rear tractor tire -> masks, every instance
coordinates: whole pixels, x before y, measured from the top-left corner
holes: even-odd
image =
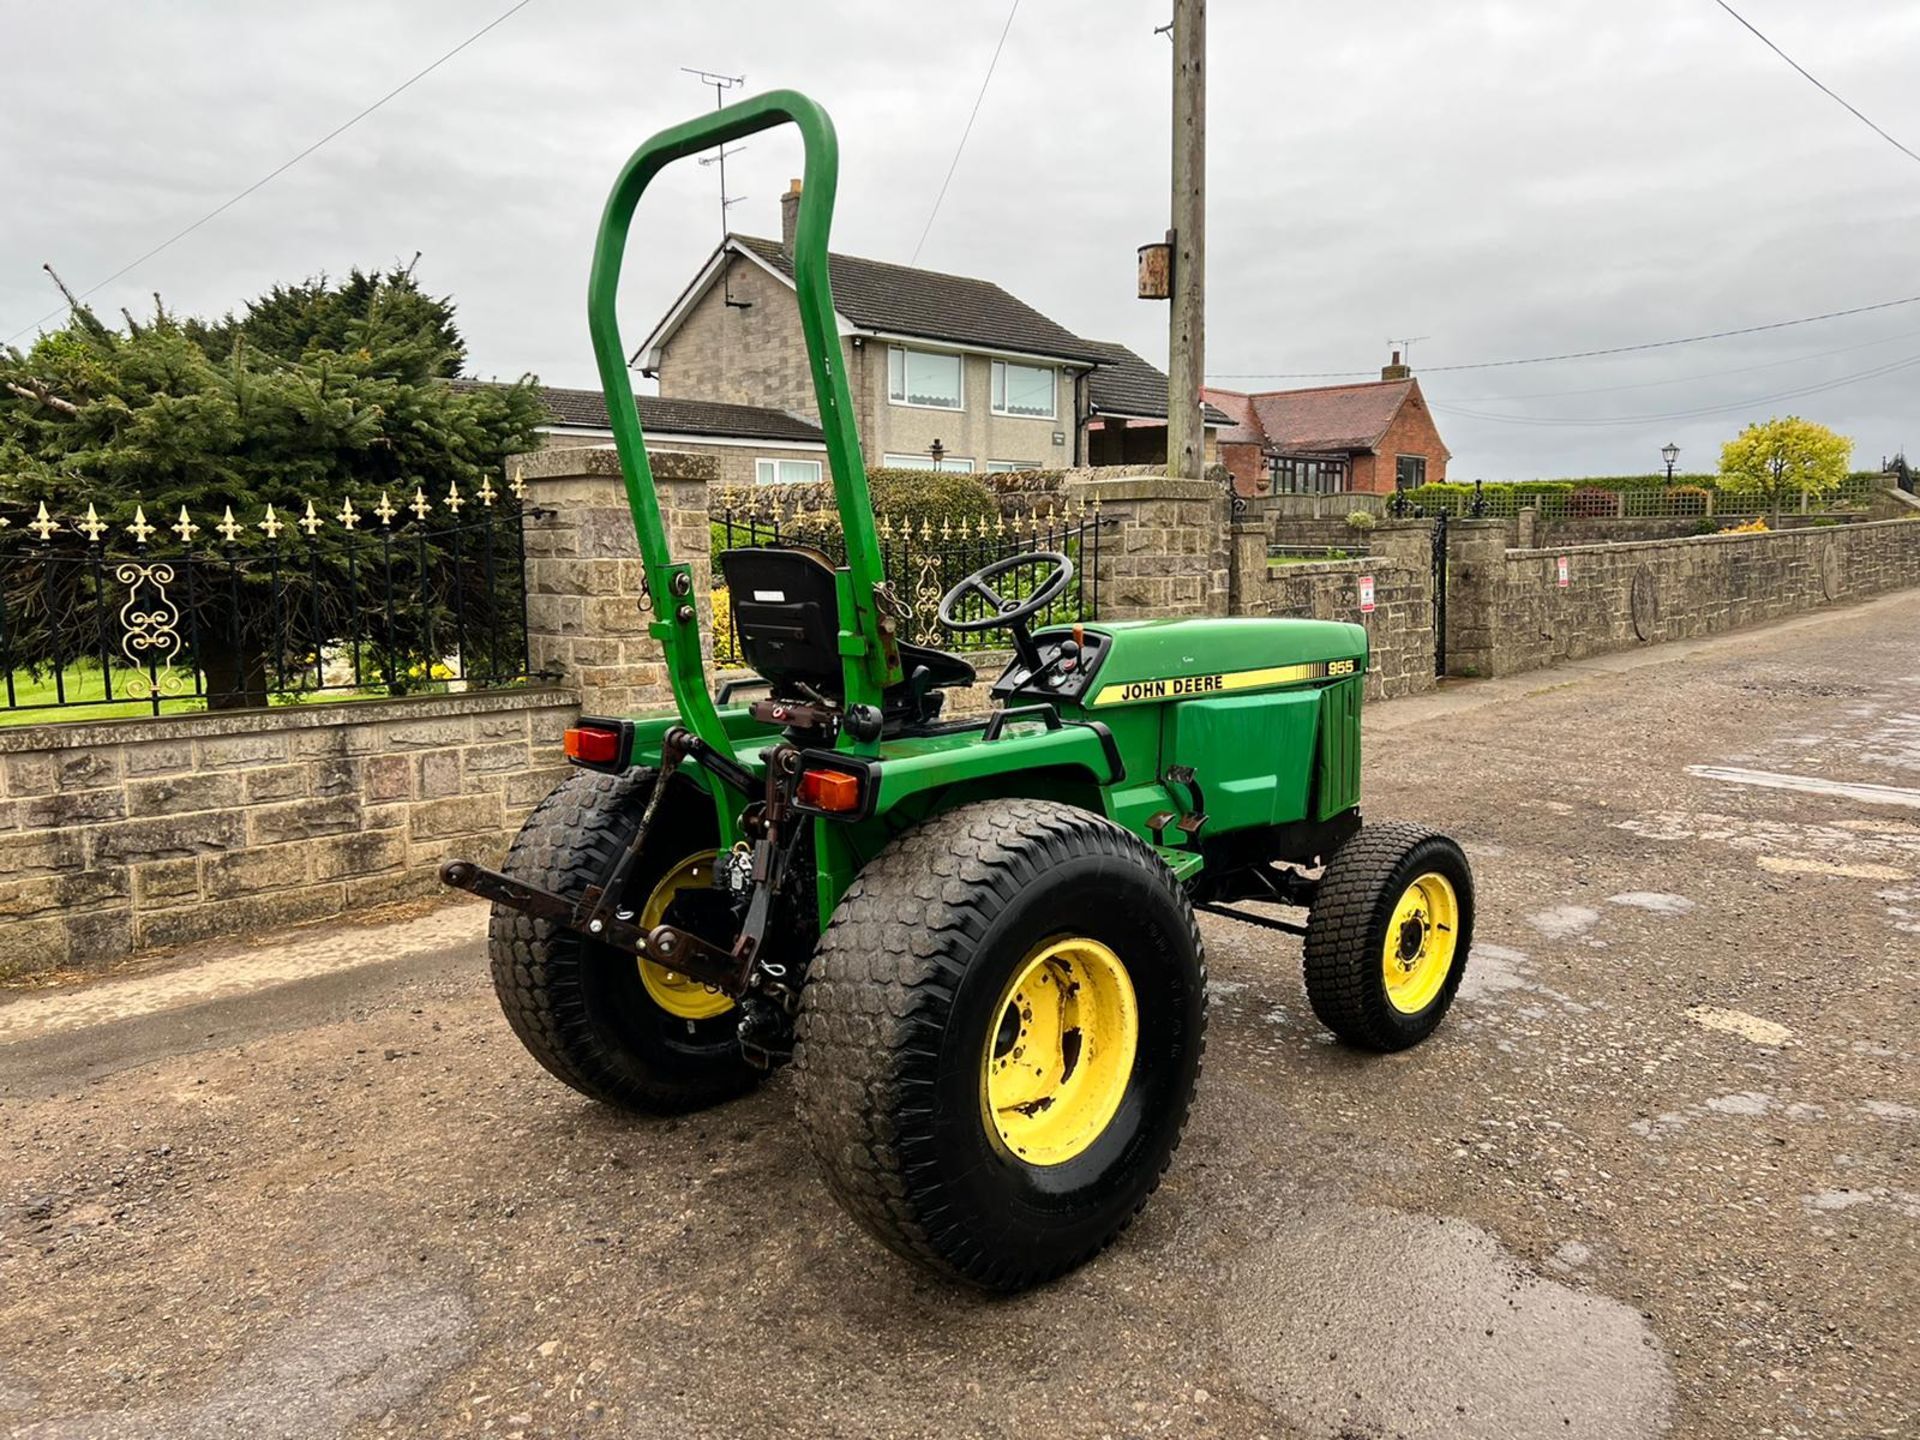
[[[1470,867],[1459,845],[1445,835],[1408,822],[1364,826],[1341,846],[1327,866],[1310,914],[1303,953],[1306,990],[1314,1013],[1340,1040],[1360,1048],[1383,1052],[1406,1049],[1429,1036],[1447,1012],[1463,978],[1473,936],[1474,894]]]
[[[903,833],[863,869],[843,898],[816,952],[800,1004],[795,1065],[798,1116],[832,1193],[857,1222],[894,1251],[945,1275],[992,1290],[1015,1291],[1059,1276],[1099,1252],[1126,1228],[1158,1184],[1182,1135],[1200,1066],[1206,1015],[1204,956],[1191,909],[1178,880],[1141,840],[1100,816],[1063,804],[1009,798],[964,806]]]
[[[730,998],[655,965],[524,913],[495,905],[488,930],[493,984],[508,1023],[530,1053],[555,1077],[593,1099],[637,1113],[672,1113],[703,1108],[750,1090],[763,1073],[744,1061],[737,1039],[738,1012]],[[570,775],[532,812],[508,852],[503,873],[575,899],[604,876],[632,838],[656,777],[650,769],[618,775],[582,770]],[[689,783],[676,780],[666,794],[624,897],[644,927],[660,923],[679,891],[710,883],[715,841],[711,803]]]

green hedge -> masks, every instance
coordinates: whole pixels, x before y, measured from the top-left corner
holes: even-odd
[[[868,471],[868,482],[875,516],[889,518],[897,525],[904,521],[917,525],[925,521],[937,527],[945,520],[957,525],[964,520],[996,519],[1002,511],[989,484],[979,475],[900,468],[879,468]]]

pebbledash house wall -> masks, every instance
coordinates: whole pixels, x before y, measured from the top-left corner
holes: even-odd
[[[991,355],[936,341],[919,342],[919,348],[963,355],[963,408],[954,411],[894,404],[889,398],[888,341],[855,335],[840,339],[839,351],[853,404],[860,443],[869,465],[879,467],[888,453],[924,455],[938,438],[947,456],[971,459],[974,473],[985,474],[990,461],[1009,461],[1050,469],[1074,464],[1080,391],[1074,379],[1087,368],[1061,365],[1056,372],[1055,416],[1041,419],[996,415],[991,411]],[[735,257],[728,280],[735,305],[726,304],[727,287],[715,284],[693,305],[660,353],[657,376],[661,397],[721,401],[780,409],[818,422],[818,409],[793,290],[753,261]],[[1039,364],[1034,356],[1009,355],[1003,358]]]

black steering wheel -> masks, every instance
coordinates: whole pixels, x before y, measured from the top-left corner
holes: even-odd
[[[1051,606],[1071,581],[1075,571],[1070,557],[1059,552],[1030,552],[1007,557],[981,568],[962,578],[943,597],[936,615],[941,625],[957,633],[971,633],[1012,626],[1018,635],[1024,631],[1024,622]],[[1011,599],[1002,595],[992,582],[1017,569],[1049,562],[1053,569],[1024,599]],[[970,595],[986,602],[988,614],[963,620],[955,611]]]

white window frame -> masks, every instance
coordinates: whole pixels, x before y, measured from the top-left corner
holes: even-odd
[[[1057,417],[1058,405],[1059,373],[1057,367],[994,358],[990,368],[990,409],[993,414],[1009,418],[1054,421]],[[1015,411],[1005,408],[1006,372],[1009,365],[1022,369],[1047,372],[1051,380],[1049,391],[1049,408],[1044,414],[1037,412]]]
[[[1417,488],[1427,483],[1427,459],[1426,455],[1408,454],[1395,454],[1396,468],[1395,485],[1396,489]],[[1415,462],[1418,470],[1418,477],[1410,487],[1401,483],[1399,474],[1401,461]]]
[[[1040,461],[987,460],[985,468],[985,473],[1017,473],[1039,470],[1045,468]]]
[[[963,353],[891,344],[888,348],[888,398],[890,404],[901,407],[956,412],[966,409],[966,357]],[[929,404],[911,401],[905,398],[907,389],[905,378],[906,355],[915,354],[951,359],[955,362],[958,381],[957,403],[950,406]],[[893,382],[894,355],[901,355],[901,385],[896,393]]]
[[[818,483],[822,478],[822,462],[814,459],[791,457],[760,457],[755,459],[755,481],[757,485],[768,484]],[[807,466],[812,473],[803,479],[781,479],[780,472],[781,466]]]
[[[973,458],[944,455],[937,466],[929,455],[922,453],[885,453],[882,458],[884,467],[914,469],[930,472],[971,474],[974,470]]]

